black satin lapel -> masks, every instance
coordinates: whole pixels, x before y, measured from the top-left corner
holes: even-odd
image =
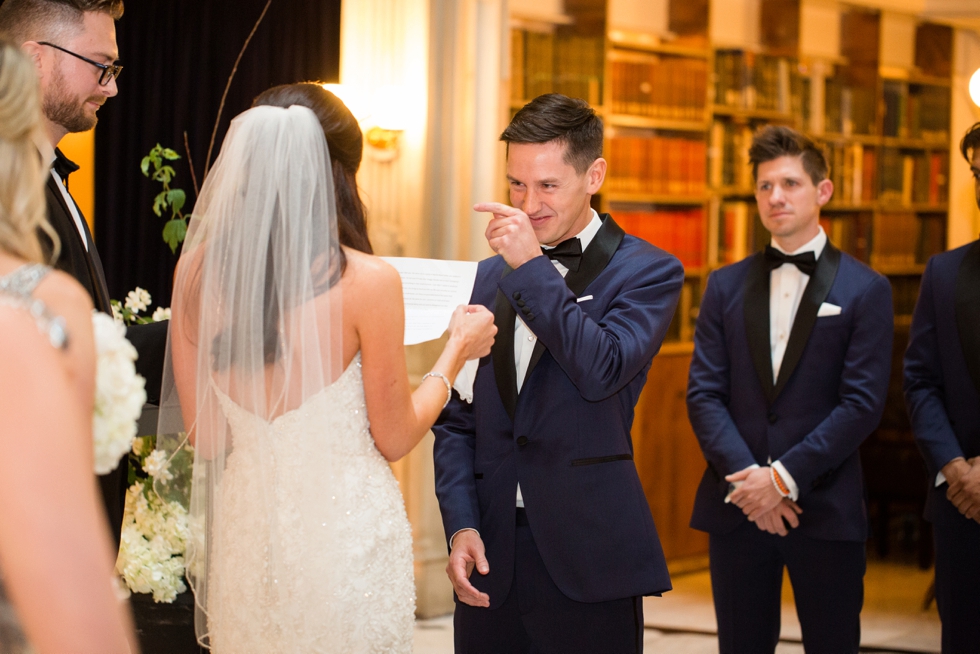
[[[798,364],[816,322],[820,305],[826,300],[835,279],[840,262],[840,252],[828,241],[818,261],[814,274],[808,282],[796,313],[774,391],[774,399],[780,394]]]
[[[111,314],[111,305],[103,268],[87,225],[79,208],[79,215],[82,219],[83,227],[87,243],[83,241],[64,196],[58,186],[58,182],[49,173],[47,181],[47,192],[54,198],[61,210],[60,212],[49,211],[49,220],[56,232],[62,235],[62,240],[66,238],[73,238],[78,244],[79,251],[78,255],[84,259],[89,277],[93,303],[99,311]],[[65,270],[77,278],[83,273],[79,270]],[[71,245],[62,241],[62,257]]]
[[[80,215],[88,244],[87,259],[95,284],[96,296],[95,300],[96,308],[111,315],[111,303],[104,272],[99,255],[87,223],[79,210]]]
[[[980,393],[980,241],[976,241],[966,252],[957,274],[955,290],[955,311],[956,325],[961,346],[969,373],[977,392]]]
[[[498,290],[495,300],[494,315],[494,323],[497,328],[497,332],[491,352],[499,395],[510,417],[514,420],[517,400],[516,368],[514,354],[514,333],[516,317],[516,312],[502,291]],[[507,267],[502,277],[511,272],[511,268]]]
[[[607,266],[622,242],[625,232],[615,222],[609,214],[600,214],[600,219],[604,222],[583,253],[581,264],[578,271],[569,271],[565,277],[566,286],[578,297],[588,286]],[[524,379],[527,380],[546,349],[541,340],[536,340]]]
[[[576,296],[580,295],[587,287],[606,267],[619,247],[625,235],[624,231],[614,221],[609,214],[600,214],[600,218],[603,222],[593,239],[583,253],[579,271],[569,271],[565,278],[566,285]]]
[[[768,402],[771,404],[775,398],[772,365],[770,337],[770,274],[762,252],[754,256],[745,280],[743,306],[746,336],[750,355]]]

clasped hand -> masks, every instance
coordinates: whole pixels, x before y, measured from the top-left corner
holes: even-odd
[[[799,523],[798,515],[802,513],[800,507],[790,499],[782,497],[772,484],[769,467],[749,468],[727,476],[725,480],[731,483],[741,482],[740,486],[731,493],[730,501],[741,509],[751,522],[755,523],[758,528],[769,533],[785,536],[789,533],[786,527],[787,522],[792,529],[798,527]]]
[[[962,458],[955,459],[946,465],[942,471],[948,483],[946,495],[960,513],[967,518],[980,523],[980,456],[972,458],[968,461]]]
[[[527,214],[521,210],[501,203],[490,202],[473,205],[476,212],[489,212],[493,214],[485,233],[489,245],[494,252],[501,255],[506,263],[513,269],[542,254],[539,242]]]

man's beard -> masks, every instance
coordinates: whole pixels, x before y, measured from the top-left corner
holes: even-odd
[[[51,86],[52,91],[44,96],[42,106],[44,115],[52,122],[63,127],[70,133],[84,132],[93,128],[98,120],[97,115],[88,115],[85,110],[85,104],[90,101],[100,103],[100,96],[87,97],[81,102],[59,90],[54,89],[64,88],[64,79],[59,73],[53,78]]]

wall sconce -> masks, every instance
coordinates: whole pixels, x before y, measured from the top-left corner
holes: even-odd
[[[968,87],[970,97],[976,106],[980,107],[980,68],[971,76]]]
[[[405,129],[406,118],[404,110],[405,91],[402,87],[392,86],[379,87],[370,94],[370,99],[350,85],[334,84],[323,84],[324,88],[333,93],[344,102],[354,115],[365,132],[365,139],[369,147],[368,154],[374,159],[380,161],[391,161],[397,157],[400,144],[400,138]]]

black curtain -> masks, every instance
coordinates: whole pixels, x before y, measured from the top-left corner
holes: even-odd
[[[165,221],[151,211],[153,199],[162,187],[141,174],[140,161],[157,142],[178,152],[182,159],[173,163],[177,175],[170,186],[186,190],[188,197],[185,213],[194,206],[195,196],[182,133],[187,132],[193,164],[200,184],[211,133],[225,85],[239,51],[265,5],[265,0],[130,0],[116,30],[121,62],[125,67],[119,81],[119,94],[100,109],[96,138],[95,236],[112,297],[119,299],[138,285],[151,292],[155,306],[169,306],[173,273],[176,259],[161,237]],[[227,98],[212,155],[215,159],[231,119],[248,108],[256,95],[273,85],[310,80],[336,82],[339,74],[340,0],[274,0],[242,59]]]

